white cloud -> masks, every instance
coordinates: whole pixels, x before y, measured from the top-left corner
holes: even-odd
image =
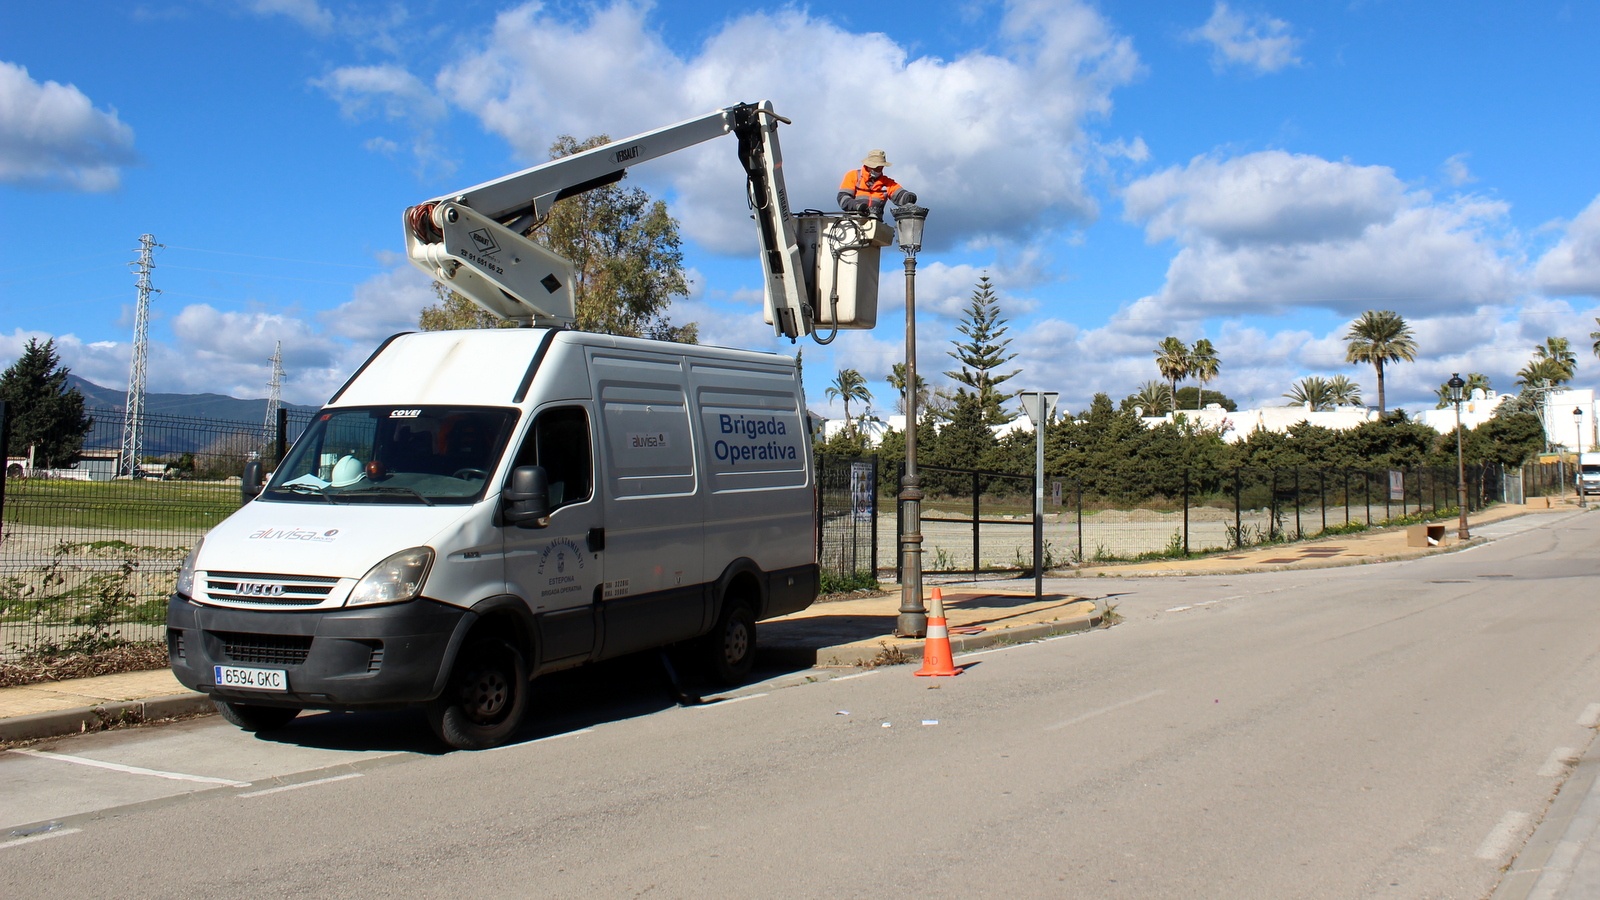
[[[115,111],[96,110],[89,98],[73,85],[34,81],[24,67],[0,60],[0,182],[32,187],[91,192],[113,191],[119,187],[123,168],[136,162],[133,130],[119,119]]]
[[[1463,304],[1505,304],[1522,289],[1522,274],[1498,242],[1509,212],[1506,204],[1470,196],[1439,203],[1423,192],[1406,192],[1391,170],[1269,151],[1225,160],[1204,157],[1135,182],[1125,191],[1126,217],[1143,224],[1150,240],[1175,239],[1183,246],[1169,265],[1165,286],[1147,303],[1146,318],[1277,312],[1298,306],[1321,308],[1352,316],[1367,308],[1392,308],[1409,317],[1459,308]]]
[[[311,83],[324,91],[339,104],[342,114],[354,121],[362,121],[373,117],[404,126],[411,136],[411,151],[420,166],[437,168],[449,173],[455,166],[444,158],[437,146],[436,128],[448,116],[449,106],[427,85],[404,68],[395,65],[343,66]],[[364,144],[368,149],[386,155],[392,154],[399,146],[394,140],[379,136],[368,139]]]
[[[255,13],[268,16],[281,15],[294,21],[314,34],[325,35],[331,32],[334,26],[334,16],[314,0],[249,0],[249,10]]]
[[[1538,261],[1533,274],[1535,282],[1547,293],[1559,295],[1586,295],[1600,298],[1600,197],[1598,197],[1569,224],[1562,239]]]
[[[1232,10],[1225,3],[1217,2],[1207,23],[1190,33],[1190,40],[1208,44],[1213,48],[1213,66],[1218,69],[1230,66],[1240,66],[1261,73],[1276,72],[1288,67],[1302,64],[1298,54],[1300,40],[1292,35],[1289,22],[1262,14],[1247,17]]]
[[[429,277],[408,262],[402,261],[399,266],[367,280],[356,286],[351,300],[318,315],[327,333],[345,339],[369,345],[400,332],[418,330],[421,310],[438,302]]]
[[[952,60],[916,56],[884,34],[857,34],[796,9],[751,14],[725,23],[692,56],[675,55],[650,24],[648,6],[618,1],[572,21],[533,3],[500,15],[486,44],[445,69],[437,79],[441,91],[503,137],[528,161],[544,160],[551,141],[562,132],[581,137],[603,132],[619,138],[745,101],[772,99],[778,112],[795,120],[780,132],[792,206],[831,208],[839,179],[870,147],[883,147],[897,164],[891,172],[952,228],[929,231],[933,249],[990,233],[1024,239],[1045,225],[1092,220],[1097,208],[1084,180],[1097,145],[1083,133],[1084,121],[1109,111],[1111,91],[1136,77],[1140,66],[1129,42],[1086,5],[1017,0],[1007,5],[998,52],[973,52]],[[676,194],[674,210],[691,240],[722,252],[743,252],[755,243],[731,140],[643,165],[629,176]],[[1026,172],[1026,177],[995,177],[996,172]]]

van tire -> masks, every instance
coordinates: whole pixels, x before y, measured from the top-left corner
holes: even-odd
[[[487,749],[501,744],[512,735],[520,724],[527,706],[529,685],[525,657],[513,644],[497,639],[480,639],[467,644],[459,654],[445,691],[428,706],[429,722],[437,737],[452,748],[466,750]]]
[[[725,605],[715,627],[702,640],[702,654],[709,666],[712,677],[721,684],[731,686],[743,683],[749,675],[753,667],[756,648],[756,618],[748,605],[730,599]]]
[[[247,732],[269,731],[285,726],[299,714],[300,710],[295,708],[248,705],[214,698],[213,702],[219,713],[226,721]]]

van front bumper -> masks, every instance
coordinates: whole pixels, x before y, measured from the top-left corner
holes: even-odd
[[[185,687],[225,700],[248,704],[320,709],[400,707],[432,700],[443,690],[450,659],[477,615],[468,610],[424,599],[384,606],[318,611],[248,610],[204,606],[176,593],[169,599],[168,624],[169,661],[174,674]],[[246,689],[218,685],[215,672],[221,666],[284,671],[286,691]]]

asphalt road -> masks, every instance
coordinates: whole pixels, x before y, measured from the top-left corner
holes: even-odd
[[[441,754],[410,714],[318,715],[258,739],[213,720],[71,738],[0,756],[0,896],[641,896],[878,897],[886,895],[1068,897],[1486,897],[1536,824],[1600,718],[1600,606],[1593,598],[1600,558],[1600,516],[1519,519],[1491,526],[1507,536],[1484,547],[1402,563],[1248,576],[1061,581],[1060,589],[1110,593],[1125,621],[1117,627],[962,657],[964,675],[930,682],[903,666],[845,678],[783,672],[708,707],[670,705],[647,658],[550,681],[524,741],[493,752]]]

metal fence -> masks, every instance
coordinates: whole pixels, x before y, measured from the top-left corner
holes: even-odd
[[[1046,569],[1082,563],[1169,557],[1244,547],[1451,514],[1457,505],[1457,472],[1453,469],[1422,468],[1389,470],[1284,468],[1180,473],[1176,495],[1129,502],[1086,493],[1074,478],[1046,475],[1042,529],[1043,565]],[[1033,537],[1034,476],[922,465],[922,568],[925,577],[950,579],[1031,576],[1035,565]],[[1524,476],[1503,473],[1499,466],[1474,466],[1467,469],[1468,508],[1473,511],[1492,501],[1522,502],[1514,493]],[[875,569],[882,577],[900,578],[899,535],[905,530],[902,514],[880,513],[873,538]],[[879,485],[879,505],[894,508],[899,482],[883,478]],[[823,547],[845,517],[840,513],[823,519]],[[864,568],[859,544],[851,561],[857,570]],[[863,513],[856,512],[856,528],[864,527]],[[1529,482],[1543,477],[1529,473]]]
[[[100,647],[117,641],[162,641],[166,604],[183,558],[196,540],[240,505],[239,474],[251,454],[262,454],[270,467],[310,420],[310,413],[281,410],[274,426],[156,415],[140,417],[138,464],[131,473],[122,453],[126,422],[123,410],[87,409],[93,421],[77,463],[71,468],[35,469],[26,465],[26,447],[7,447],[7,476],[0,484],[0,658]],[[0,418],[0,444],[6,443],[4,421]]]
[[[879,528],[878,503],[879,498],[878,465],[875,457],[839,457],[819,456],[816,461],[817,493],[817,557],[827,587],[870,583],[876,577]]]

